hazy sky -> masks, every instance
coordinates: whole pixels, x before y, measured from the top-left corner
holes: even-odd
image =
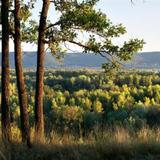
[[[135,4],[131,5],[130,0],[100,0],[99,4],[98,2],[98,7],[109,16],[112,21],[116,23],[122,22],[127,29],[128,33],[127,32],[127,37],[131,37],[132,38],[136,37],[141,39],[142,38],[145,40],[146,44],[143,50],[144,51],[160,51],[160,0],[133,0]]]
[[[130,38],[135,38],[144,39],[146,43],[145,47],[144,47],[143,51],[160,51],[160,0],[133,0],[135,4],[131,4],[130,0],[100,0],[98,3],[97,8],[101,9],[104,13],[106,13],[112,22],[116,24],[119,23],[123,23],[126,28],[128,33],[126,35],[122,40]],[[32,50],[36,50],[36,46],[27,45],[23,45],[23,50],[25,51]],[[34,14],[38,21],[39,10],[41,9],[41,3],[40,3],[36,5],[35,13]],[[55,17],[54,11],[51,7],[50,12],[49,18]],[[11,50],[13,50],[12,44],[11,46]]]

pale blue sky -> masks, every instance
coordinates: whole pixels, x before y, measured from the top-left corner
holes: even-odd
[[[146,43],[144,47],[143,51],[160,51],[160,0],[133,0],[135,4],[131,4],[130,0],[100,0],[98,3],[97,8],[101,9],[104,13],[106,13],[112,22],[116,24],[119,23],[123,23],[126,28],[128,33],[124,37],[119,40],[122,41],[125,39],[131,38],[135,38],[144,39]],[[41,8],[41,3],[38,3],[34,12],[35,17],[38,19],[39,12]],[[23,45],[23,50],[27,51],[28,50],[36,50],[36,47],[31,45],[25,45],[27,44]],[[53,17],[55,17],[55,13],[53,9],[52,10],[53,6],[51,6],[49,18],[54,19]],[[11,43],[11,45],[11,51],[13,48]]]
[[[127,38],[129,37],[133,38],[137,37],[138,38],[142,38],[145,40],[146,44],[143,50],[144,51],[160,51],[160,0],[132,0],[134,1],[134,5],[130,4],[130,0],[100,0],[99,4],[98,2],[98,7],[104,12],[108,15],[111,20],[116,23],[122,22],[127,29]]]

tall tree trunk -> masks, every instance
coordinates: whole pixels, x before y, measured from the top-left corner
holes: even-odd
[[[22,137],[22,142],[26,143],[26,141],[29,147],[30,145],[30,130],[28,114],[27,107],[28,109],[28,99],[25,86],[25,83],[23,71],[22,57],[21,40],[20,17],[19,18],[20,10],[20,1],[18,0],[14,0],[15,6],[15,12],[14,16],[15,22],[15,34],[14,38],[15,60],[15,65],[17,81],[18,92],[20,108],[21,127]]]
[[[47,17],[50,4],[50,0],[43,0],[43,5],[41,14],[40,18],[39,27],[38,47],[37,60],[37,64],[36,81],[36,87],[35,104],[35,125],[37,140],[41,142],[43,141],[44,137],[44,123],[43,106],[43,85],[44,73],[45,49],[45,41],[44,43],[45,37],[45,32]]]
[[[1,11],[2,29],[2,79],[1,77],[2,89],[1,106],[1,110],[2,114],[1,118],[2,122],[2,132],[3,138],[10,141],[10,115],[9,98],[9,84],[10,80],[9,73],[10,75],[9,62],[9,23],[8,19],[9,9],[9,0],[2,0],[1,3]]]

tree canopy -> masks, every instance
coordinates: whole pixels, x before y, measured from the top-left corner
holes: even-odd
[[[125,41],[122,45],[118,45],[114,43],[114,39],[118,38],[126,33],[126,28],[122,24],[118,24],[114,25],[110,20],[107,15],[100,10],[96,10],[95,7],[98,0],[89,0],[85,1],[69,0],[66,1],[58,0],[53,1],[56,10],[60,15],[60,16],[57,22],[53,23],[52,22],[48,23],[48,27],[46,29],[46,37],[45,41],[48,45],[49,48],[53,54],[58,57],[62,55],[66,51],[66,47],[70,45],[67,44],[74,44],[82,48],[84,53],[90,53],[99,54],[105,58],[106,58],[106,66],[110,66],[115,67],[121,61],[126,61],[131,59],[134,53],[143,48],[144,42],[143,40],[135,39],[130,39],[129,41]],[[85,38],[81,38],[83,34],[85,34]]]

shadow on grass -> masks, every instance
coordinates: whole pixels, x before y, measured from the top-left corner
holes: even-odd
[[[83,145],[85,144],[71,145],[52,145],[54,144],[48,145],[50,144],[44,145],[33,145],[31,149],[19,144],[19,145],[15,144],[11,146],[10,156],[12,160],[131,160],[159,160],[160,158],[160,143],[153,143],[125,144],[124,143],[100,144],[96,143],[98,144],[91,144]]]

